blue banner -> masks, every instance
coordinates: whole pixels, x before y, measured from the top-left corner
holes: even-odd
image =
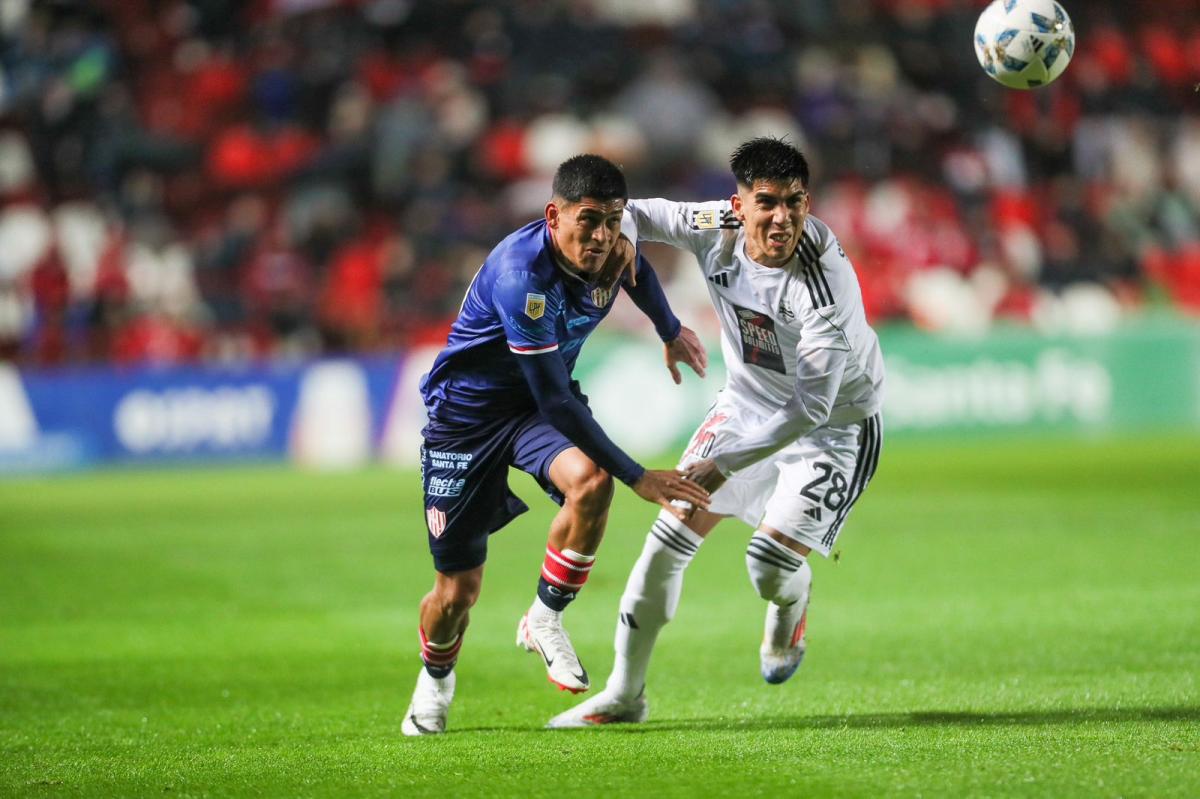
[[[0,383],[0,413],[16,420],[0,429],[0,472],[26,472],[82,467],[96,462],[143,463],[280,459],[289,456],[340,465],[365,462],[378,445],[400,374],[400,360],[377,358],[235,368],[195,367],[121,369],[87,368],[16,373],[9,367]]]

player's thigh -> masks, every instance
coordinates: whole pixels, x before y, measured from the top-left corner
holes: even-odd
[[[844,426],[822,428],[813,436],[801,440],[783,450],[777,466],[779,474],[775,488],[766,504],[761,524],[778,531],[827,557],[853,505],[861,495],[875,472],[882,442],[882,428],[876,416],[862,422]]]
[[[723,519],[728,518],[728,514],[719,514],[697,508],[693,510],[684,523],[688,529],[701,538],[705,538]]]
[[[483,429],[430,424],[423,432],[424,440],[421,452],[421,464],[428,542],[437,572],[452,573],[473,569],[485,563],[489,536],[528,508],[508,489],[507,474],[513,430],[502,423]]]
[[[567,477],[585,473],[589,465],[598,469],[574,444],[539,414],[532,414],[516,429],[511,448],[511,465],[532,476],[551,499],[561,506],[566,499]],[[555,468],[555,463],[561,460],[560,456],[567,458]],[[576,454],[586,460],[586,464],[579,462]]]
[[[733,516],[752,526],[756,526],[774,487],[777,473],[770,458],[738,471],[713,493],[707,514],[721,518]],[[718,400],[707,414],[692,436],[679,461],[678,468],[683,469],[720,451],[725,443],[737,440],[760,421],[746,418],[738,408],[730,403]],[[717,523],[709,519],[710,524],[704,535]]]

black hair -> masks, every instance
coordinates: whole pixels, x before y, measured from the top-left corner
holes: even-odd
[[[562,162],[556,171],[553,180],[553,192],[555,196],[575,204],[585,197],[604,202],[616,199],[628,200],[628,192],[625,178],[620,168],[606,158],[592,154],[581,154]]]
[[[807,189],[809,178],[809,167],[805,156],[795,147],[784,140],[771,137],[759,137],[744,142],[733,153],[730,160],[730,166],[735,178],[740,185],[751,186],[758,180],[782,181],[789,182],[796,179]]]

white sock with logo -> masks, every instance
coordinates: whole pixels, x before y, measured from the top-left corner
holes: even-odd
[[[644,548],[629,577],[621,600],[615,643],[616,656],[606,689],[623,699],[631,699],[639,695],[644,688],[649,662],[659,631],[674,616],[682,589],[684,572],[704,539],[665,510],[659,514],[646,538]]]

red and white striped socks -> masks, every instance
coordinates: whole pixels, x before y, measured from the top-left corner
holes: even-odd
[[[569,549],[559,550],[548,544],[537,591],[539,599],[549,609],[560,612],[566,608],[586,582],[595,560],[595,555],[584,555]]]
[[[430,676],[440,679],[445,678],[452,670],[456,662],[463,638],[462,634],[456,635],[450,642],[440,643],[430,641],[423,628],[419,627],[419,633],[421,645],[421,657]]]

